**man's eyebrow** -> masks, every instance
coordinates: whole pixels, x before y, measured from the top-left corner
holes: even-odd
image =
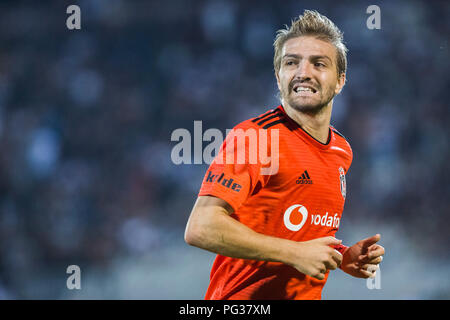
[[[325,55],[313,55],[308,57],[310,58],[308,59],[312,60],[316,60],[323,59],[327,60],[331,63],[332,63],[332,59]],[[290,53],[283,55],[282,59],[287,58],[295,58],[299,59],[303,57],[301,55],[293,54],[288,54]]]
[[[286,54],[281,58],[297,58],[297,59],[301,58],[301,56],[296,54]]]
[[[332,63],[332,59],[325,55],[313,55],[309,57],[312,61],[313,60],[325,59]]]

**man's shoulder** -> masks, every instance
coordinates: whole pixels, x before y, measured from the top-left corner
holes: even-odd
[[[332,130],[335,135],[336,139],[335,140],[338,147],[342,148],[349,154],[350,158],[353,158],[353,152],[350,143],[346,137],[339,131],[334,127],[335,126],[330,125],[330,129]]]
[[[279,106],[274,108],[270,109],[263,113],[257,115],[248,119],[237,124],[233,129],[241,129],[245,130],[250,128],[258,130],[269,130],[275,127],[279,124],[287,122],[284,115]]]

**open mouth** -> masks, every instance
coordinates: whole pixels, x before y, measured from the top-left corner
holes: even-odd
[[[297,93],[316,93],[317,91],[317,90],[309,86],[306,86],[298,85],[293,87],[293,91]]]

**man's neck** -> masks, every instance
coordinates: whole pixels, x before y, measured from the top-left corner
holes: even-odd
[[[330,104],[323,108],[320,112],[316,114],[312,114],[301,112],[287,105],[282,104],[288,116],[292,119],[304,130],[315,139],[324,144],[328,143],[329,132],[329,128],[331,117],[332,105],[332,101]]]

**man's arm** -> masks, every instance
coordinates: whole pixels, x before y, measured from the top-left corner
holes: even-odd
[[[185,232],[185,241],[189,244],[209,251],[234,258],[281,262],[291,266],[301,272],[322,280],[327,269],[336,269],[342,261],[342,255],[330,246],[338,245],[342,242],[332,237],[326,237],[303,242],[298,242],[261,234],[254,231],[230,216],[233,210],[225,201],[216,197],[206,196],[200,196],[197,200],[191,213]]]

